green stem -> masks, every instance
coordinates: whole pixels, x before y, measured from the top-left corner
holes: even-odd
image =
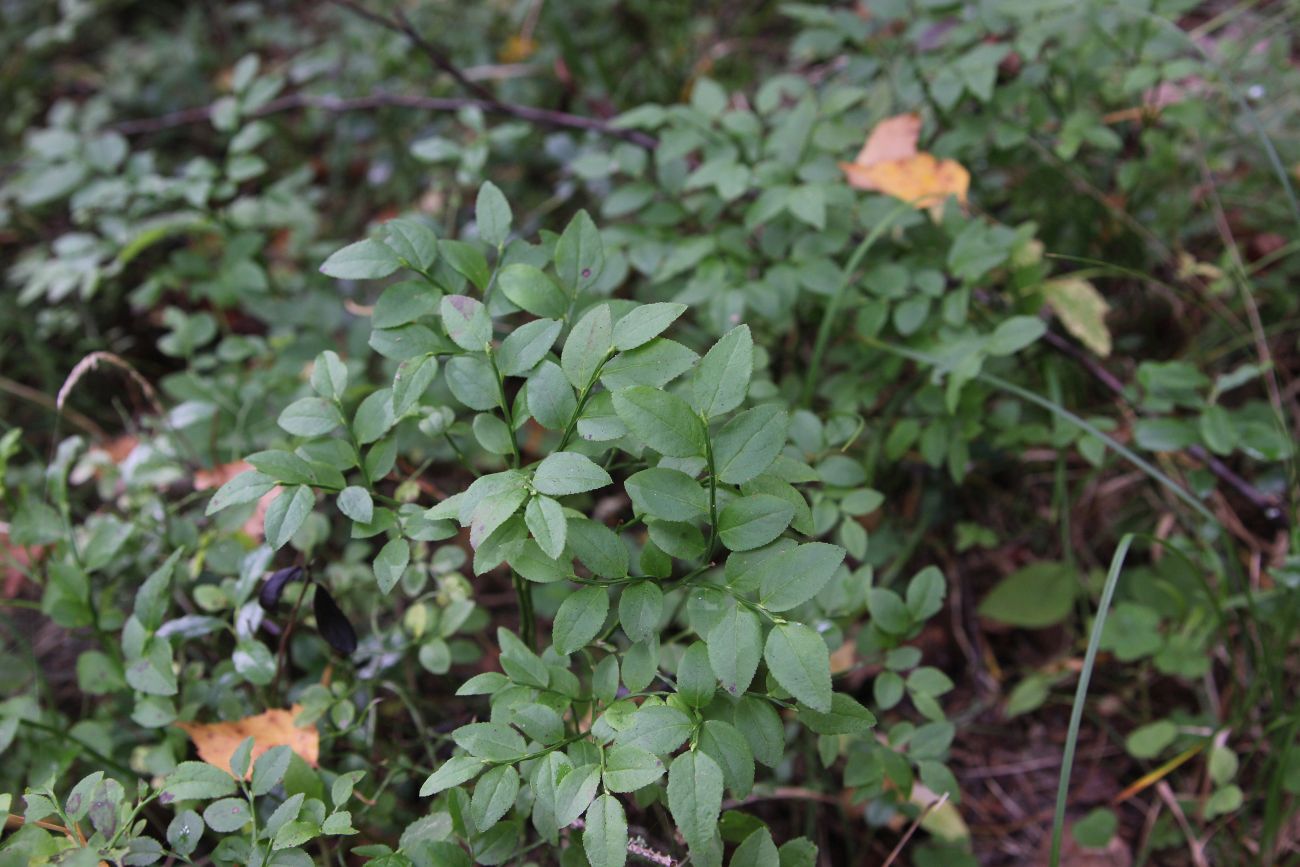
[[[707,433],[707,418],[701,414],[701,422],[705,430],[705,448],[708,473],[709,491],[710,533],[706,552],[705,563],[712,562],[714,556],[717,539],[718,512],[717,507],[717,477],[714,456],[710,438]]]
[[[531,584],[516,571],[511,570],[512,580],[520,612],[522,640],[531,649],[536,650],[536,618],[533,605]]]
[[[839,284],[827,304],[820,323],[802,392],[801,405],[810,406],[831,332],[838,316],[839,310],[851,280],[866,254],[884,232],[890,228],[900,215],[914,207],[914,202],[900,202],[886,217],[871,230],[855,250],[841,276]]]
[[[489,345],[486,353],[492,369],[496,383],[498,395],[498,400],[504,419],[509,431],[509,439],[512,452],[512,468],[519,468],[521,461],[521,456],[518,446],[513,417],[504,389],[504,378],[497,365],[491,346]]]
[[[563,451],[574,435],[578,421],[588,402],[605,364],[613,357],[615,351],[612,347],[606,353],[579,394],[578,400],[555,451]]]

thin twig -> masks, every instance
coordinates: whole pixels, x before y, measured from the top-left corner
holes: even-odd
[[[419,32],[403,11],[398,10],[396,19],[387,17],[366,8],[354,0],[329,0],[333,3],[375,24],[406,36],[428,57],[435,67],[452,77],[458,85],[483,104],[483,109],[544,123],[535,115],[539,110],[524,106],[502,102],[487,87],[469,78],[452,61],[446,51]],[[658,144],[654,138],[634,130],[619,130],[600,120],[550,111],[550,115],[567,118],[569,122],[554,125],[596,129],[606,134],[614,135],[652,150]]]
[[[506,115],[547,127],[582,130],[620,139],[647,149],[655,149],[658,140],[638,130],[618,128],[602,120],[553,110],[467,97],[428,97],[379,91],[362,97],[347,97],[294,93],[270,101],[249,115],[256,118],[301,109],[316,109],[333,113],[377,110],[388,106],[440,112],[458,111],[465,108],[477,108],[485,112]],[[153,117],[128,120],[109,126],[111,130],[126,136],[149,134],[177,127],[208,121],[214,111],[211,104],[176,111]]]
[[[913,821],[906,832],[881,867],[890,867],[901,854],[906,845],[922,822],[928,815],[947,801],[949,795],[946,791],[937,799],[929,804]]]
[[[418,32],[404,12],[398,9],[396,21],[373,11],[352,0],[329,0],[335,5],[344,8],[358,16],[395,32],[404,34],[424,53],[437,68],[449,75],[465,90],[486,101],[495,101],[494,95],[484,86],[468,79],[441,49]]]
[[[1286,526],[1287,516],[1278,499],[1259,490],[1221,461],[1199,445],[1193,444],[1185,449],[1186,454],[1201,463],[1218,479],[1229,486],[1261,512],[1268,521]],[[1054,349],[1076,361],[1099,382],[1121,400],[1126,400],[1124,384],[1097,361],[1065,337],[1050,330],[1044,334],[1044,341]]]

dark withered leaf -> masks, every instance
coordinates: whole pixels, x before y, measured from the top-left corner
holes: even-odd
[[[351,623],[324,587],[318,584],[315,591],[314,604],[314,611],[319,633],[332,648],[343,655],[350,655],[357,648],[357,636]]]
[[[278,604],[286,586],[290,583],[301,579],[304,571],[299,565],[274,571],[266,580],[259,593],[258,600],[260,607],[267,611],[273,611]]]

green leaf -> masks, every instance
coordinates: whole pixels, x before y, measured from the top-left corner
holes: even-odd
[[[484,181],[477,194],[475,219],[480,239],[492,246],[500,248],[508,238],[512,222],[512,215],[510,205],[498,187],[490,181]]]
[[[272,747],[262,754],[255,762],[251,781],[251,790],[255,797],[266,794],[282,781],[289,766],[293,753],[291,747],[284,745]]]
[[[598,576],[611,579],[618,579],[627,575],[629,563],[627,548],[616,532],[603,524],[584,518],[568,521],[569,548],[584,565]]]
[[[247,471],[233,478],[220,487],[210,501],[204,513],[209,516],[231,506],[252,502],[259,499],[279,485],[277,481],[261,472]]]
[[[691,719],[682,710],[666,705],[641,706],[634,715],[630,726],[616,733],[615,738],[620,745],[633,746],[658,755],[666,755],[677,749],[691,736],[694,726]]]
[[[825,642],[815,631],[800,623],[791,622],[774,626],[769,633],[764,650],[764,659],[773,676],[783,689],[813,710],[828,713],[832,710],[832,697],[829,656]]]
[[[988,340],[987,351],[994,355],[1003,356],[1015,354],[1038,340],[1046,332],[1046,326],[1041,319],[1035,316],[1015,316],[1000,323]]]
[[[605,260],[602,241],[598,230],[586,210],[581,210],[574,216],[557,242],[555,250],[555,266],[561,282],[566,287],[571,287],[576,294],[590,289],[598,280],[603,269]]]
[[[561,354],[561,366],[570,383],[576,388],[581,389],[586,387],[612,348],[612,324],[609,304],[601,304],[592,308],[575,324],[566,341]]]
[[[687,310],[684,304],[663,302],[644,305],[634,309],[620,318],[613,328],[613,346],[620,351],[628,351],[647,343],[655,338],[667,328]]]
[[[789,419],[785,410],[776,405],[769,404],[744,411],[724,425],[713,440],[714,459],[719,479],[729,484],[740,485],[747,483],[767,470],[780,452],[786,441]]]
[[[919,623],[928,619],[941,610],[947,587],[944,577],[937,567],[929,566],[917,573],[909,583],[906,594],[906,605],[913,621]]]
[[[346,391],[348,380],[348,374],[346,366],[339,356],[331,350],[326,350],[318,355],[313,366],[311,381],[313,389],[324,399],[340,400]]]
[[[401,267],[397,254],[387,245],[379,241],[367,239],[349,245],[335,252],[319,268],[323,274],[340,279],[356,280],[377,279],[390,275]]]
[[[1118,818],[1112,810],[1098,806],[1073,824],[1071,833],[1077,843],[1084,848],[1106,849],[1118,829]]]
[[[601,777],[599,765],[593,763],[576,767],[561,779],[556,792],[555,818],[559,827],[568,827],[585,812],[595,796]]]
[[[656,782],[665,774],[664,764],[655,754],[635,746],[616,745],[605,752],[604,784],[610,791],[620,793],[630,793]]]
[[[602,488],[612,483],[612,479],[606,471],[584,455],[573,452],[559,452],[549,455],[539,463],[534,472],[533,481],[534,488],[540,493],[552,496],[565,496]]]
[[[601,382],[609,389],[615,391],[636,385],[662,387],[690,369],[697,363],[699,355],[677,342],[664,338],[657,338],[644,345],[616,355],[605,364],[601,371]]]
[[[567,536],[567,521],[562,507],[557,501],[546,496],[534,496],[529,500],[525,512],[525,522],[531,534],[545,554],[556,561],[560,558],[565,548]]]
[[[484,760],[470,756],[455,756],[447,761],[425,780],[419,792],[419,797],[429,797],[473,779],[487,767]]]
[[[1217,455],[1226,456],[1234,451],[1239,441],[1239,434],[1230,414],[1224,407],[1216,404],[1205,407],[1201,414],[1198,423],[1200,434],[1207,447]]]
[[[591,586],[582,589],[566,597],[556,613],[552,633],[553,642],[557,652],[566,655],[574,653],[584,647],[599,634],[607,616],[609,607],[608,591],[605,587]]]
[[[353,419],[352,430],[358,442],[363,445],[377,441],[385,435],[395,423],[393,400],[393,389],[383,388],[371,393],[359,405]]]
[[[208,826],[219,833],[232,833],[238,831],[252,819],[247,800],[241,797],[230,797],[216,801],[208,805],[203,814],[203,818]]]
[[[492,323],[484,305],[475,299],[462,295],[447,295],[442,298],[440,305],[440,314],[448,336],[460,347],[470,352],[481,352],[486,349],[492,338]]]
[[[436,377],[439,367],[436,357],[432,355],[420,355],[402,361],[395,374],[391,394],[393,417],[397,418],[405,415],[407,411],[416,405]]]
[[[747,392],[753,366],[753,342],[748,325],[739,325],[723,336],[703,357],[696,369],[692,384],[692,406],[706,417],[712,418],[734,409],[742,403]]]
[[[718,520],[719,537],[727,548],[734,551],[746,551],[768,544],[786,529],[794,515],[794,506],[785,500],[772,495],[757,494],[732,500],[723,508]]]
[[[129,686],[147,695],[168,696],[177,694],[178,690],[177,678],[173,667],[174,661],[169,642],[157,637],[148,642],[147,652],[142,656],[129,662],[125,672],[125,678]]]
[[[768,702],[755,696],[742,696],[733,709],[733,723],[746,739],[756,759],[769,767],[776,768],[784,759],[785,729],[780,717]]]
[[[685,401],[673,394],[645,386],[637,386],[613,393],[613,404],[618,417],[624,422],[634,435],[654,450],[671,457],[693,457],[703,455],[705,450],[705,432],[700,420]]]
[[[783,867],[783,860],[772,838],[770,831],[764,826],[750,833],[736,850],[730,863],[730,867]]]
[[[618,799],[607,793],[597,798],[588,809],[582,839],[584,852],[591,867],[624,867],[627,859],[628,834],[627,821],[623,808]]]
[[[275,676],[275,658],[264,644],[252,639],[244,639],[237,643],[231,657],[235,670],[248,682],[261,686],[268,685]]]
[[[1078,584],[1071,569],[1064,564],[1052,562],[1037,562],[1023,568],[1002,579],[983,599],[977,609],[981,616],[1013,626],[1028,628],[1043,628],[1061,622],[1071,615],[1078,590]]]
[[[170,590],[172,577],[177,563],[183,553],[183,549],[177,549],[142,583],[136,593],[134,603],[134,615],[148,631],[156,631],[165,617],[170,601]]]
[[[453,740],[462,748],[475,757],[495,762],[513,762],[527,753],[525,742],[522,736],[512,728],[500,722],[480,722],[467,724],[456,729],[452,734]]]
[[[485,290],[490,278],[490,272],[483,251],[476,245],[461,241],[443,240],[439,245],[439,251],[447,265],[470,281],[480,291]]]
[[[335,405],[320,398],[311,397],[298,400],[286,407],[278,418],[278,425],[290,434],[309,437],[328,434],[340,425],[343,421],[341,414]]]
[[[725,785],[738,798],[745,798],[753,788],[755,773],[755,764],[752,752],[744,736],[731,723],[718,719],[705,720],[702,727],[697,748],[714,760],[722,771]]]
[[[497,367],[504,376],[518,376],[527,373],[545,357],[560,334],[562,323],[554,319],[538,319],[523,325],[513,331],[502,343],[496,353]]]
[[[738,603],[731,608],[708,633],[707,640],[709,659],[713,670],[725,690],[733,696],[741,695],[748,689],[756,672],[762,653],[761,625],[757,614]]]
[[[619,618],[625,633],[631,641],[636,642],[647,638],[658,629],[663,610],[663,592],[654,581],[646,580],[631,584],[624,589],[619,600]]]
[[[679,663],[677,671],[677,693],[680,699],[691,707],[700,708],[707,704],[713,697],[717,688],[717,680],[710,665],[708,649],[704,643],[697,641],[688,647]]]
[[[476,549],[497,529],[515,514],[528,498],[528,491],[520,486],[484,497],[474,509],[469,520],[471,545]]]
[[[888,634],[898,636],[906,635],[913,625],[911,614],[899,595],[886,588],[871,588],[867,595],[867,607],[873,622],[877,628]]]
[[[375,329],[390,329],[400,327],[437,313],[441,295],[439,291],[422,280],[406,280],[387,286],[376,302],[371,313],[371,327]]]
[[[517,263],[502,267],[497,276],[497,284],[505,296],[514,304],[524,310],[537,316],[558,319],[564,318],[568,309],[568,298],[560,287],[545,273],[532,265]]]
[[[1125,741],[1126,748],[1133,757],[1141,759],[1151,759],[1156,757],[1172,744],[1178,734],[1177,727],[1169,720],[1160,720],[1140,727],[1129,734]]]
[[[831,710],[825,713],[801,706],[798,715],[800,721],[815,733],[823,735],[846,735],[859,734],[868,730],[876,725],[876,718],[870,711],[849,695],[837,692],[832,695]]]
[[[845,556],[844,548],[826,543],[814,542],[799,545],[761,561],[744,579],[750,583],[757,582],[760,588],[760,603],[772,611],[786,611],[812,598],[826,586],[839,568]]]
[[[494,409],[497,405],[497,379],[491,371],[491,366],[482,356],[466,355],[459,355],[447,362],[447,387],[459,402],[472,409]]]
[[[578,406],[573,389],[560,367],[551,361],[542,361],[528,379],[526,389],[528,410],[541,426],[550,430],[563,430]]]
[[[708,510],[708,495],[699,482],[679,470],[661,467],[652,467],[638,472],[627,478],[623,486],[631,499],[635,513],[673,521],[693,521],[704,516]]]
[[[1171,418],[1145,418],[1137,421],[1134,427],[1134,440],[1138,446],[1148,451],[1163,452],[1181,451],[1196,443],[1198,439],[1198,428],[1185,420]]]
[[[494,825],[513,807],[520,785],[519,774],[513,766],[502,765],[491,769],[476,782],[470,806],[470,815],[479,831],[486,831]]]
[[[714,760],[701,752],[689,751],[676,757],[670,767],[667,791],[669,808],[673,819],[692,853],[705,851],[712,842],[720,815],[724,784],[722,771]]]
[[[387,244],[408,267],[419,270],[427,270],[436,260],[438,252],[438,240],[436,234],[427,225],[412,219],[392,219],[383,225],[388,234]]]
[[[317,481],[310,465],[298,455],[291,452],[276,450],[267,450],[251,454],[245,459],[259,471],[286,485],[306,484],[310,485]]]
[[[166,838],[169,846],[177,853],[187,858],[196,848],[205,828],[202,818],[192,810],[185,810],[176,814],[168,826],[166,833]]]
[[[344,489],[337,497],[337,504],[339,511],[347,517],[362,524],[369,524],[373,519],[374,506],[370,492],[365,488],[353,485]]]
[[[161,789],[164,803],[172,801],[208,800],[234,794],[237,788],[235,779],[227,772],[205,762],[186,761],[181,763],[165,778]]]
[[[311,488],[301,485],[293,488],[284,488],[281,493],[268,507],[264,519],[264,532],[267,543],[276,550],[284,546],[302,525],[314,506],[314,495]]]
[[[405,539],[397,538],[387,542],[374,560],[373,569],[380,591],[387,595],[400,579],[408,566],[410,558],[410,545]]]

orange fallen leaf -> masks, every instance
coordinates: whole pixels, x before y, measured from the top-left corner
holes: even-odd
[[[275,746],[287,745],[310,765],[316,767],[319,759],[319,732],[314,724],[297,728],[292,722],[302,708],[299,704],[287,709],[271,709],[261,714],[234,721],[210,723],[179,722],[175,724],[187,733],[196,746],[200,759],[229,772],[231,756],[244,739],[250,737],[254,739],[250,765],[263,753]]]
[[[884,162],[909,159],[917,154],[917,143],[921,127],[921,119],[917,114],[908,113],[887,118],[876,125],[854,161],[855,166],[871,167]]]
[[[877,191],[912,203],[919,208],[927,208],[936,221],[941,215],[943,204],[949,196],[955,196],[961,205],[966,206],[970,178],[969,173],[960,163],[950,159],[941,160],[916,148],[921,126],[920,118],[913,114],[904,114],[882,120],[873,130],[853,163],[840,163],[850,186],[859,189]]]

